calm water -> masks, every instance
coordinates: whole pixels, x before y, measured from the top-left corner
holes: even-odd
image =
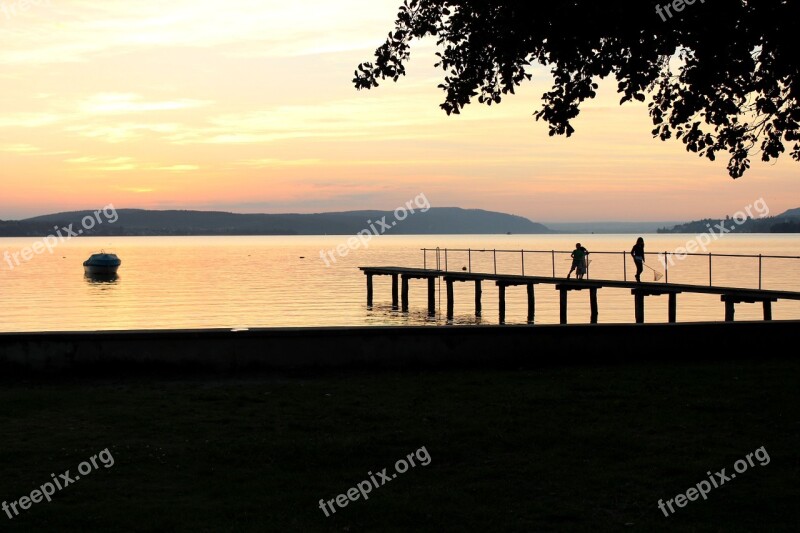
[[[591,251],[630,251],[635,236],[561,235],[553,236],[383,236],[372,241],[367,249],[352,251],[328,268],[320,257],[320,249],[333,249],[346,241],[346,237],[147,237],[81,238],[59,245],[52,256],[46,252],[12,269],[4,259],[0,265],[0,331],[54,331],[224,327],[380,325],[434,325],[447,323],[441,315],[434,320],[426,318],[426,283],[411,281],[411,310],[406,314],[391,310],[391,278],[375,278],[375,309],[367,310],[365,279],[357,267],[382,265],[423,267],[422,247],[548,250],[570,250],[577,240]],[[711,245],[714,253],[800,255],[800,237],[787,235],[729,235]],[[714,285],[758,287],[758,259],[713,259]],[[724,320],[724,309],[718,295],[679,295],[678,321]],[[763,288],[800,291],[800,260],[764,260]],[[118,280],[104,284],[84,278],[82,262],[99,249],[116,252],[123,261]],[[600,322],[632,322],[634,315],[632,295],[627,290],[605,289],[600,291]],[[708,284],[708,258],[688,258],[668,268],[670,282]],[[558,323],[558,292],[551,286],[537,286],[537,323]],[[590,270],[592,278],[623,278],[623,255],[612,256],[593,255]],[[472,284],[456,285],[456,323],[474,324]],[[524,286],[508,290],[507,323],[525,323],[526,297]],[[687,243],[689,236],[679,235],[645,235],[648,252],[672,250]],[[570,294],[570,323],[589,322],[588,291]],[[525,254],[525,274],[552,276],[552,256]],[[492,284],[484,284],[484,317],[479,323],[497,324],[497,288]],[[667,297],[647,298],[647,322],[666,322]],[[520,254],[498,254],[498,272],[521,273]],[[779,302],[774,309],[775,319],[800,318],[800,302]],[[36,242],[29,238],[0,238],[0,252],[13,252]],[[493,271],[492,253],[472,253],[472,271]],[[737,305],[737,320],[761,318],[760,305]],[[447,258],[449,270],[459,270],[468,264],[467,254],[449,253]],[[564,255],[557,258],[557,274],[565,276],[571,264]],[[447,306],[443,290],[438,291],[440,312]],[[653,257],[648,263],[663,272],[661,264]],[[627,259],[628,277],[632,277],[633,263]],[[428,255],[428,268],[435,264],[434,254]],[[645,270],[645,280],[652,281],[653,273]]]

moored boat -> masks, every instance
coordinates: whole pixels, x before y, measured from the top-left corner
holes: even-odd
[[[102,253],[92,254],[89,259],[84,262],[85,273],[89,275],[115,275],[121,264],[121,261],[116,254],[101,252]]]

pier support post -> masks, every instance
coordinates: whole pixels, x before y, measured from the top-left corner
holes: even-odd
[[[475,281],[475,316],[479,318],[482,316],[482,283],[480,279]]]
[[[772,301],[766,300],[763,302],[764,316],[764,320],[767,321],[771,321],[772,319]]]
[[[528,313],[527,320],[528,324],[533,324],[535,320],[535,301],[534,284],[527,284],[527,295]]]
[[[373,305],[373,274],[367,274],[367,306],[371,308]]]
[[[428,280],[428,315],[432,317],[435,316],[436,310],[435,290],[436,284],[436,278],[430,277]]]
[[[499,324],[505,324],[506,308],[506,287],[503,283],[498,283],[499,297]]]
[[[401,293],[401,303],[403,312],[407,312],[409,309],[409,278],[403,274],[402,278]]]
[[[635,299],[635,319],[637,324],[643,324],[645,320],[645,295],[638,291],[634,291]]]
[[[560,324],[567,324],[568,296],[568,291],[564,288],[559,289],[560,293]]]
[[[392,274],[392,308],[397,311],[398,308],[398,274]]]
[[[592,325],[598,323],[598,313],[599,315],[598,309],[597,288],[591,288],[590,291],[591,320]]]
[[[735,319],[735,304],[734,300],[724,296],[722,298],[725,303],[725,322],[733,322]]]
[[[453,320],[454,314],[454,288],[453,286],[454,282],[450,279],[446,279],[447,295],[447,320]]]
[[[668,319],[669,323],[677,323],[677,293],[669,293],[668,312]]]

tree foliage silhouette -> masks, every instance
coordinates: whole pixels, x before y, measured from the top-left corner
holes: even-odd
[[[800,162],[800,122],[797,39],[800,34],[800,0],[717,0],[682,2],[683,10],[670,9],[671,19],[657,13],[656,6],[674,5],[666,0],[616,0],[612,2],[577,0],[538,3],[527,0],[406,0],[385,43],[375,51],[375,61],[360,64],[355,73],[354,83],[357,89],[377,88],[380,80],[403,77],[413,38],[436,37],[439,48],[437,66],[446,71],[441,87],[447,95],[440,107],[449,114],[458,112],[475,99],[486,104],[500,103],[502,97],[533,76],[529,72],[536,63],[550,67],[555,84],[543,97],[543,105],[533,116],[548,123],[550,135],[572,135],[572,122],[579,114],[581,102],[596,96],[598,80],[614,75],[623,103],[630,100],[647,101],[654,128],[652,135],[663,140],[679,138],[688,150],[713,161],[721,151],[731,155],[727,170],[734,179],[742,176],[749,167],[752,154],[767,162],[778,158],[790,146],[792,159]]]

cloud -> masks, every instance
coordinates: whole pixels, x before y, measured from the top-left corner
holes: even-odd
[[[275,0],[173,0],[169,2],[109,2],[105,0],[84,0],[79,2],[49,2],[48,7],[32,10],[24,17],[16,17],[11,28],[14,37],[0,51],[0,62],[5,64],[34,65],[90,61],[102,56],[119,55],[177,47],[200,49],[231,47],[231,53],[265,57],[291,56],[357,49],[363,46],[375,47],[371,32],[365,32],[363,28],[376,28],[374,35],[381,40],[384,29],[392,20],[397,7],[395,0],[356,0],[287,2]]]
[[[61,119],[58,115],[47,113],[12,113],[0,116],[0,128],[35,128],[52,125]]]
[[[197,170],[201,168],[195,165],[188,165],[184,164],[182,165],[175,165],[159,167],[152,167],[152,170],[166,171],[175,172],[183,172]]]
[[[89,156],[82,156],[65,160],[69,164],[92,164],[86,167],[87,170],[102,171],[124,171],[136,169],[137,167],[133,158],[129,157],[125,157],[105,158]]]
[[[122,188],[118,188],[119,191],[126,192],[131,192],[137,194],[145,194],[155,192],[155,189],[151,188],[141,187],[124,187]]]
[[[8,144],[0,146],[0,151],[6,152],[10,152],[19,154],[34,153],[42,151],[37,147],[29,144],[19,143],[17,144]]]
[[[82,113],[91,114],[135,114],[153,111],[170,111],[202,107],[209,105],[213,102],[188,99],[180,99],[168,101],[145,101],[141,95],[132,93],[100,93],[92,96],[81,104],[80,109]]]
[[[87,170],[111,171],[121,171],[137,169],[144,171],[188,172],[200,169],[200,166],[191,164],[176,164],[170,165],[148,164],[139,163],[132,157],[124,156],[111,158],[94,156],[81,156],[64,160],[67,164],[84,165]]]
[[[409,138],[420,139],[434,134],[426,127],[443,121],[443,113],[434,105],[411,98],[407,92],[401,97],[385,97],[380,99],[358,98],[338,99],[311,105],[300,104],[275,106],[232,113],[227,113],[209,117],[204,125],[183,128],[163,138],[167,141],[177,144],[258,144],[293,139],[325,138],[348,139],[388,139]],[[471,121],[470,116],[458,117],[463,121]]]
[[[91,123],[81,122],[80,124],[76,124],[65,127],[64,131],[69,132],[73,132],[83,137],[100,140],[109,143],[120,143],[142,138],[149,134],[161,134],[178,132],[184,127],[176,123],[140,123],[136,122],[112,123]]]
[[[260,168],[266,168],[280,166],[309,166],[321,163],[321,159],[302,159],[288,160],[268,158],[263,158],[259,159],[252,159],[240,161],[235,164],[239,165]]]

